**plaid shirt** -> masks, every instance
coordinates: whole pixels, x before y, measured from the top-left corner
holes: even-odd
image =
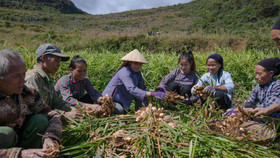
[[[77,105],[76,100],[77,99],[73,98],[73,93],[76,92],[77,92],[77,96],[80,98],[84,96],[84,94],[85,90],[86,90],[92,100],[98,103],[98,98],[102,96],[101,95],[94,87],[91,83],[89,79],[86,76],[82,81],[76,82],[74,79],[71,73],[68,75],[66,75],[60,78],[57,82],[55,86],[55,90],[61,94],[64,100],[68,101],[69,103],[73,105]]]
[[[256,107],[260,107],[263,108],[271,106],[273,104],[278,104],[280,107],[280,80],[274,79],[269,83],[269,84],[263,87],[262,87],[259,85],[256,86],[253,90],[249,98],[244,104],[251,103],[255,104]],[[270,114],[270,116],[275,117],[280,117],[280,111]],[[260,104],[257,104],[258,103]]]
[[[172,71],[167,75],[163,78],[159,85],[159,87],[165,87],[171,82],[175,82],[179,84],[181,86],[194,86],[198,81],[197,72],[193,71],[192,70],[189,74],[185,74],[180,70],[182,69],[178,68]]]

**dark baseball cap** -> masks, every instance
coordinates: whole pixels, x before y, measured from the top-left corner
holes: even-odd
[[[44,54],[50,54],[61,57],[61,61],[67,61],[71,58],[69,56],[62,54],[60,49],[54,45],[52,44],[44,44],[40,46],[39,46],[37,50],[36,49],[36,54],[37,58],[42,56]]]

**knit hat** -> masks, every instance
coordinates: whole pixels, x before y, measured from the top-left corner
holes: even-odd
[[[137,62],[145,64],[149,64],[148,63],[142,54],[136,49],[134,49],[134,50],[127,54],[119,60],[128,61]]]
[[[269,71],[274,71],[274,76],[276,76],[280,74],[280,58],[276,57],[272,58],[270,58],[264,59],[257,64],[258,65],[262,66],[263,67]]]
[[[274,24],[272,28],[273,29],[280,30],[280,17]]]
[[[61,50],[54,45],[52,44],[44,44],[40,46],[39,46],[37,50],[36,49],[36,54],[37,58],[40,57],[44,54],[50,54],[61,57],[61,61],[67,61],[71,58],[70,57],[61,53]]]

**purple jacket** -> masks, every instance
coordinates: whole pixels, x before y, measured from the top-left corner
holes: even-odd
[[[144,80],[140,71],[139,72],[135,72],[128,66],[127,66],[120,69],[111,80],[107,86],[106,87],[102,94],[104,97],[107,94],[111,96],[113,95],[113,101],[120,103],[127,111],[130,107],[131,103],[134,98],[134,97],[140,100],[143,100],[146,94],[146,88],[144,84]],[[143,89],[137,88],[139,87],[143,87]]]

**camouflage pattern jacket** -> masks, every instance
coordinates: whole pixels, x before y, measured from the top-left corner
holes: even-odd
[[[26,74],[26,79],[25,77],[26,82],[34,87],[41,95],[47,104],[50,105],[52,110],[56,110],[66,111],[66,112],[71,111],[73,107],[68,102],[63,100],[62,96],[55,91],[54,86],[51,79],[50,78],[39,66],[35,65],[34,66],[32,70],[28,70]]]
[[[10,97],[0,93],[0,126],[8,126],[14,129],[15,132],[17,133],[23,125],[23,123],[27,121],[32,116],[36,114],[43,114],[48,118],[49,124],[45,132],[43,137],[49,137],[57,140],[59,143],[62,131],[62,125],[60,115],[56,112],[51,110],[49,106],[45,102],[37,91],[29,85],[24,85],[23,91],[18,97],[18,105]],[[20,155],[22,148],[18,147],[13,148],[5,149],[0,149],[0,157],[8,157],[15,158],[20,157]]]

